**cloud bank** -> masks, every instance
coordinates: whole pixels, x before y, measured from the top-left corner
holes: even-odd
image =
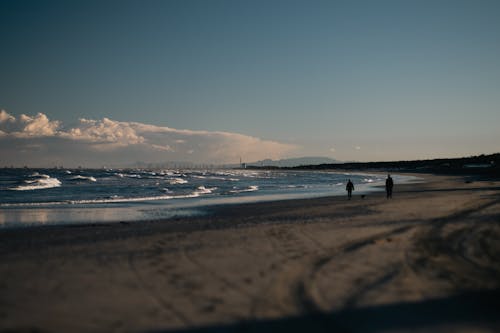
[[[52,166],[56,165],[98,167],[105,165],[131,165],[137,162],[159,163],[177,161],[217,164],[238,163],[240,158],[246,161],[253,161],[268,158],[279,159],[296,150],[297,146],[236,133],[212,131],[185,130],[134,122],[123,122],[105,118],[101,120],[79,119],[78,124],[73,127],[65,127],[61,121],[51,120],[42,112],[34,116],[22,115],[16,117],[1,109],[0,114],[0,148],[2,152],[2,166],[16,165],[41,166]]]

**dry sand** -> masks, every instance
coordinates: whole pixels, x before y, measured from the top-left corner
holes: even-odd
[[[0,332],[161,332],[165,331],[220,332],[307,331],[330,332],[500,332],[500,183],[491,181],[465,182],[462,178],[425,176],[427,183],[396,186],[393,200],[386,200],[383,194],[370,194],[363,199],[357,194],[351,201],[338,197],[213,207],[209,216],[166,221],[61,227],[46,227],[0,231]]]

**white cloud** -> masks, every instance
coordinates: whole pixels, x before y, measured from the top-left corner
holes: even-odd
[[[336,152],[336,149],[333,147],[332,147],[328,150],[331,152]]]
[[[132,144],[137,144],[144,143],[145,141],[144,137],[140,136],[130,125],[130,123],[114,121],[104,117],[102,120],[90,120],[81,118],[80,121],[79,127],[69,129],[68,131],[61,133],[61,136],[74,140],[82,140],[92,142],[98,144],[103,144],[107,145],[111,144],[117,146],[126,146]]]
[[[47,154],[46,158],[50,161],[50,153],[59,154],[53,159],[65,164],[76,162],[75,157],[82,159],[77,163],[85,165],[93,160],[98,160],[102,163],[111,164],[129,163],[141,160],[147,162],[186,161],[220,164],[227,163],[237,163],[240,157],[247,161],[252,161],[267,158],[277,159],[285,156],[298,148],[297,146],[231,132],[201,131],[165,127],[134,122],[122,122],[104,118],[102,120],[80,119],[77,126],[65,129],[60,121],[50,121],[46,115],[40,113],[33,117],[22,115],[17,119],[4,111],[0,115],[0,139],[3,143],[2,147],[10,139],[14,145],[25,146],[43,141]],[[36,162],[34,155],[26,156],[22,163],[31,165]],[[20,154],[13,148],[11,154],[16,155]],[[12,156],[18,159],[21,156]]]
[[[16,118],[6,112],[5,110],[0,110],[0,124],[6,122],[14,122]]]
[[[45,114],[39,113],[33,117],[23,114],[18,119],[8,113],[4,110],[0,110],[0,131],[4,136],[8,134],[13,136],[22,138],[31,137],[48,137],[56,135],[60,125],[60,121],[50,121]]]
[[[53,136],[57,133],[57,129],[61,126],[59,121],[50,121],[46,115],[39,112],[36,116],[32,117],[22,114],[18,122],[22,125],[21,131],[16,133],[15,134],[21,137],[32,137]]]
[[[361,147],[359,146],[355,146],[354,149],[357,150],[361,150]]]

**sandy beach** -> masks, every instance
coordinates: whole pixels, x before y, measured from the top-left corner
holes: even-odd
[[[0,332],[274,332],[278,331],[345,332],[500,332],[500,181],[468,180],[460,177],[419,175],[426,181],[418,184],[396,185],[393,200],[386,200],[384,193],[372,193],[363,198],[355,192],[352,201],[342,197],[296,200],[211,207],[207,216],[161,221],[11,229],[0,230]]]

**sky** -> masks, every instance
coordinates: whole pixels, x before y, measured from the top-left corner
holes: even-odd
[[[500,2],[481,0],[383,1],[254,0],[106,1],[46,1],[0,0],[0,165],[52,166],[56,164],[72,166],[128,165],[137,161],[154,162],[184,161],[219,164],[306,156],[324,156],[343,161],[378,161],[466,156],[500,152]]]

